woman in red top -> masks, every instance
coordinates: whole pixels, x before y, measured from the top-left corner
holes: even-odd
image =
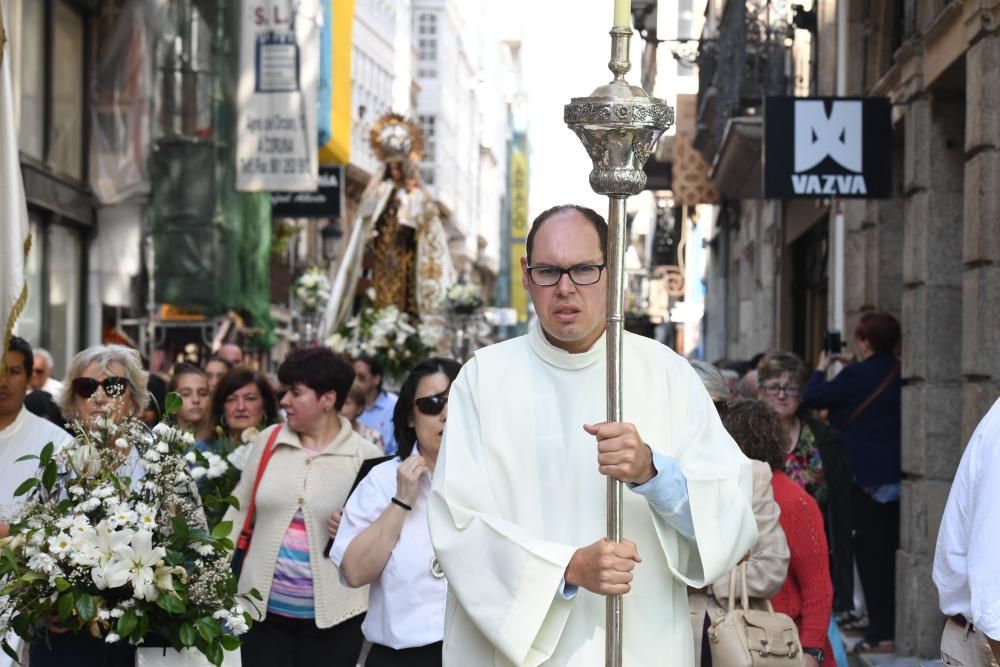
[[[775,611],[787,614],[795,621],[803,648],[806,667],[816,667],[823,662],[834,663],[828,632],[833,602],[833,589],[829,572],[828,555],[823,518],[816,501],[782,471],[784,466],[785,438],[779,416],[765,403],[753,399],[732,404],[723,423],[747,457],[765,462],[771,467],[774,498],[781,510],[779,522],[787,538],[790,554],[787,578],[782,588],[772,600]]]

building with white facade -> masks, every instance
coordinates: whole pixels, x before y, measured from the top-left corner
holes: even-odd
[[[453,253],[460,271],[468,274],[475,270],[495,275],[499,267],[501,217],[505,198],[507,123],[508,107],[505,90],[498,82],[503,81],[507,46],[487,29],[490,13],[498,10],[490,2],[445,0],[413,0],[412,42],[416,58],[415,69],[417,92],[415,114],[425,135],[425,153],[421,168],[422,177],[445,213]]]

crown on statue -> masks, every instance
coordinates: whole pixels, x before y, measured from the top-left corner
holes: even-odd
[[[422,158],[423,146],[423,139],[421,131],[414,122],[397,113],[388,113],[376,120],[370,131],[370,140],[373,151],[382,162],[397,161],[408,161],[417,162]]]

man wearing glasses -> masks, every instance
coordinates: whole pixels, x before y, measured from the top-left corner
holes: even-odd
[[[478,351],[452,385],[444,444],[436,469],[429,506],[431,538],[449,583],[443,663],[461,665],[604,665],[605,595],[624,594],[624,663],[647,664],[654,655],[682,665],[694,663],[685,587],[702,587],[728,571],[757,539],[751,504],[751,466],[723,428],[709,396],[686,361],[654,340],[626,334],[623,342],[624,414],[629,423],[601,423],[606,413],[606,223],[595,211],[577,206],[559,206],[542,213],[531,226],[522,263],[522,281],[532,298],[538,318],[525,336]],[[628,483],[624,505],[625,540],[615,544],[605,539],[606,475]]]

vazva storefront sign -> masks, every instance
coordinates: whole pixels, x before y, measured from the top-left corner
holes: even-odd
[[[764,197],[780,199],[830,197],[871,199],[888,197],[892,195],[891,106],[888,98],[813,98],[769,97],[765,103]]]

